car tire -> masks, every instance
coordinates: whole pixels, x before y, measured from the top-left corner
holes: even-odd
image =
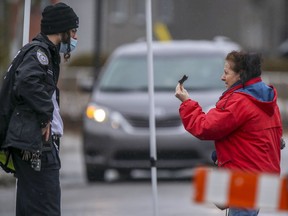
[[[104,168],[100,168],[92,167],[88,165],[86,165],[86,175],[88,182],[104,181],[105,180],[104,176],[105,178],[105,170]]]

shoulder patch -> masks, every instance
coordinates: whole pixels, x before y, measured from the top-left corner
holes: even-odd
[[[37,51],[37,57],[39,62],[43,65],[48,65],[49,63],[49,62],[48,58],[44,52],[39,49]]]

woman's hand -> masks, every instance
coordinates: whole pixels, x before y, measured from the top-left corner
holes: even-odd
[[[182,86],[184,85],[179,83],[178,84],[176,87],[175,92],[175,96],[182,102],[183,102],[189,99],[190,98],[188,93],[186,89]]]

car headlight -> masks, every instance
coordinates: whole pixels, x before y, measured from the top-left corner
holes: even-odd
[[[127,121],[119,112],[111,110],[109,108],[101,106],[99,106],[95,104],[89,104],[86,109],[86,117],[91,120],[95,121],[95,122],[107,125],[114,129],[121,129],[121,128],[127,131],[131,131],[132,130],[130,125]]]
[[[106,121],[107,121],[108,115],[108,111],[103,108],[95,106],[96,105],[88,105],[88,107],[86,109],[86,114],[87,118],[92,119],[93,119],[98,122],[100,123]]]

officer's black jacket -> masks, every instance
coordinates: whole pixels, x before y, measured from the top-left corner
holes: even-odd
[[[41,42],[42,46],[36,45],[26,53],[22,62],[17,69],[15,77],[15,83],[13,89],[17,105],[12,115],[9,125],[5,142],[3,148],[12,147],[33,152],[40,150],[41,152],[42,142],[42,133],[41,128],[45,127],[50,120],[52,122],[54,106],[53,108],[52,95],[56,89],[58,92],[57,85],[59,74],[60,55],[58,47],[53,44],[47,37],[47,36],[40,33],[33,39]]]

